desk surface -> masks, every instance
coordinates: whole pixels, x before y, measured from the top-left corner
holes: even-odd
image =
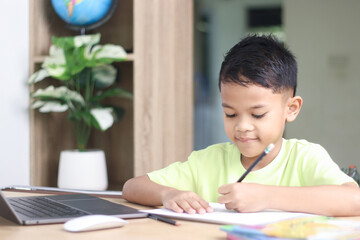
[[[90,232],[74,233],[67,232],[62,228],[63,224],[36,225],[34,226],[21,226],[0,217],[0,240],[21,240],[25,239],[48,240],[50,239],[55,240],[82,239],[86,240],[91,239],[116,239],[120,240],[124,239],[128,240],[137,239],[141,240],[148,239],[177,239],[181,240],[192,239],[204,239],[213,240],[226,239],[226,234],[219,230],[220,225],[185,221],[179,221],[181,225],[179,226],[174,226],[147,218],[135,219],[128,219],[129,224],[125,225],[124,227]],[[146,207],[128,203],[122,199],[110,198],[108,200],[140,209],[148,209]],[[34,195],[15,192],[5,192],[3,193],[7,196]]]

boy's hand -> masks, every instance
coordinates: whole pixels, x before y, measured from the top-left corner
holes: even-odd
[[[233,184],[228,184],[221,186],[218,190],[219,193],[223,195],[218,198],[218,202],[224,204],[227,209],[233,209],[239,212],[253,212],[260,211],[266,208],[267,200],[268,202],[266,191],[267,190],[265,185],[256,184],[252,183],[231,183]]]
[[[203,214],[207,212],[212,212],[213,210],[209,205],[209,203],[204,200],[199,196],[195,193],[190,191],[182,191],[174,189],[171,190],[167,191],[166,192],[162,197],[162,201],[165,208],[172,210],[179,213],[185,212],[191,214],[200,213],[198,214]]]

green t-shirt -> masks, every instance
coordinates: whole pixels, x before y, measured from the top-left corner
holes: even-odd
[[[153,181],[159,184],[176,188],[180,190],[194,191],[205,200],[211,202],[216,202],[219,196],[218,189],[222,185],[236,182],[239,178],[246,170],[242,165],[240,159],[240,153],[236,145],[229,143],[222,143],[210,146],[205,149],[198,151],[193,151],[186,162],[176,162],[162,169],[148,173],[149,178]],[[303,140],[292,139],[288,140],[283,139],[281,149],[279,153],[273,161],[263,168],[249,173],[243,182],[249,182],[269,185],[286,186],[304,186],[327,185],[340,185],[349,182],[355,182],[352,178],[343,173],[335,162],[331,158],[325,149],[319,145]]]

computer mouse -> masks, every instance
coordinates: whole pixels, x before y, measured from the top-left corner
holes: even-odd
[[[63,227],[66,231],[73,232],[77,232],[90,231],[104,229],[119,227],[120,227],[128,223],[128,222],[120,218],[114,216],[102,215],[86,215],[88,216],[83,216],[72,219],[64,223]]]

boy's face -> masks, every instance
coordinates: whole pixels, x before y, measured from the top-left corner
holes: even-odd
[[[224,125],[227,136],[238,148],[242,154],[242,161],[250,160],[251,161],[255,160],[265,149],[271,143],[275,144],[275,148],[271,153],[271,160],[275,157],[281,148],[282,138],[288,113],[288,99],[291,99],[291,95],[286,93],[273,93],[271,89],[266,88],[254,85],[243,86],[233,83],[221,84],[221,95],[223,111]]]

